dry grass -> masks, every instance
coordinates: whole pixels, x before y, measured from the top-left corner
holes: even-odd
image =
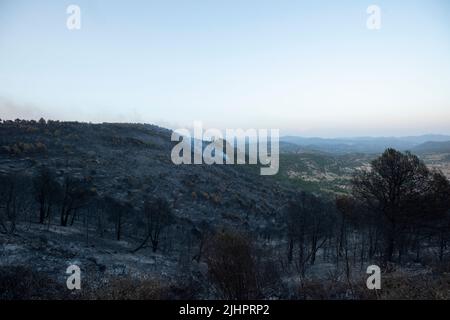
[[[81,295],[79,298],[93,300],[155,300],[164,299],[168,292],[168,288],[158,280],[152,279],[146,279],[140,280],[127,277],[120,277],[116,278],[112,278],[106,281],[97,287],[93,288],[84,288]]]
[[[11,266],[9,267],[0,267],[0,300],[40,300],[53,299],[57,300],[62,299],[67,299],[69,296],[67,289],[63,286],[44,274],[36,272],[29,268],[21,266]]]
[[[300,299],[319,300],[344,299],[369,300],[373,299],[384,300],[446,300],[450,299],[450,273],[436,273],[418,274],[412,275],[407,272],[392,272],[394,273],[382,274],[382,282],[380,290],[368,290],[365,283],[365,278],[348,282],[344,281],[322,280],[303,280],[299,286],[297,298]]]

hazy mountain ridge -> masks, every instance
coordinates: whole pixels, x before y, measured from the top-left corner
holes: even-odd
[[[398,137],[366,137],[344,138],[321,138],[315,137],[309,138],[294,136],[284,136],[280,138],[281,142],[297,145],[308,149],[326,152],[335,153],[378,153],[382,152],[387,148],[393,148],[404,151],[413,149],[421,144],[429,142],[446,142],[450,141],[450,136],[433,134],[428,134],[426,135]]]
[[[428,141],[414,147],[411,151],[417,153],[450,153],[450,141]]]

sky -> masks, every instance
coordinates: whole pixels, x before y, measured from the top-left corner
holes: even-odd
[[[0,119],[36,119],[40,118],[97,122],[138,122],[153,123],[173,129],[193,126],[193,121],[202,121],[206,128],[279,128],[282,134],[323,137],[416,135],[430,133],[450,134],[450,4],[449,0],[343,1],[206,0],[122,1],[88,0],[0,0]],[[65,24],[70,15],[65,11],[73,3],[81,8],[81,30],[69,30]],[[369,15],[366,11],[369,5],[377,5],[381,10],[380,30],[370,30],[366,24]]]

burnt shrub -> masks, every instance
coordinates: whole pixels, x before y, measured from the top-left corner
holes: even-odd
[[[252,243],[245,235],[229,231],[217,233],[210,241],[207,246],[206,260],[208,267],[208,275],[210,279],[222,298],[231,300],[254,299],[259,297],[260,291],[258,287],[257,270],[257,266]]]
[[[45,274],[34,271],[28,267],[20,266],[2,266],[0,269],[0,300],[45,300],[49,299],[56,300],[65,299],[69,298],[67,289],[62,284],[58,283]]]

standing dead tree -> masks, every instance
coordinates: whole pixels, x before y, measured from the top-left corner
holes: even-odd
[[[73,224],[78,210],[87,205],[91,198],[94,192],[90,187],[90,185],[86,182],[72,177],[67,175],[64,179],[62,187],[62,195],[60,199],[60,212],[61,226],[67,226],[71,216],[71,224]]]
[[[127,202],[122,202],[110,197],[104,199],[106,209],[108,213],[108,217],[110,221],[114,223],[115,237],[118,242],[122,239],[124,228],[126,222],[129,217],[127,216],[134,210],[131,204]]]
[[[382,155],[371,163],[371,170],[362,170],[355,175],[352,181],[354,197],[367,208],[369,213],[377,220],[384,238],[383,263],[393,262],[394,253],[398,251],[398,261],[407,251],[408,242],[412,242],[415,247],[418,259],[420,250],[420,244],[432,236],[431,230],[435,228],[437,222],[449,212],[449,182],[440,172],[431,172],[418,157],[408,152],[402,153],[393,149],[387,149]]]
[[[213,283],[221,294],[222,298],[231,300],[254,299],[258,298],[260,292],[258,282],[260,276],[255,257],[253,244],[247,236],[233,232],[220,232],[213,237],[207,245],[206,256],[206,260],[208,267],[208,274]]]
[[[157,199],[146,200],[144,204],[143,214],[146,225],[146,234],[144,239],[141,243],[136,249],[132,251],[134,253],[143,248],[148,247],[148,242],[150,242],[153,253],[157,251],[159,244],[161,232],[168,226],[172,223],[174,218],[172,212],[169,202],[163,198],[155,198]]]
[[[297,265],[302,275],[305,275],[307,263],[314,264],[316,259],[317,252],[323,247],[331,235],[331,226],[333,222],[334,215],[329,205],[314,195],[302,192],[288,203],[287,208],[287,220],[288,246],[288,262],[291,263],[293,259],[295,244],[297,244]]]
[[[0,233],[13,234],[15,231],[17,222],[21,214],[27,210],[30,204],[28,197],[28,191],[27,189],[29,184],[25,177],[15,173],[9,173],[11,174],[0,175]]]
[[[57,182],[53,173],[49,169],[44,167],[40,169],[37,175],[33,179],[33,186],[35,198],[38,204],[39,208],[39,223],[44,224],[46,219],[51,220],[51,215],[52,209],[56,203],[60,192],[60,188]]]

